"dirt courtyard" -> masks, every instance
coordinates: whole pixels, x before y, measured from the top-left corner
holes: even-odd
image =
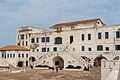
[[[71,70],[73,71],[69,70],[59,70],[59,71],[57,74],[56,71],[48,70],[33,69],[26,69],[26,70],[25,72],[13,73],[8,73],[8,71],[0,72],[0,80],[101,80],[100,77],[100,68],[93,68],[92,70],[88,71],[75,71]]]

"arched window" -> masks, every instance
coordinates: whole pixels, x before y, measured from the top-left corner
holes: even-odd
[[[31,38],[31,43],[35,43],[35,39],[33,38]]]
[[[97,51],[103,51],[103,46],[102,45],[98,45],[97,47]]]
[[[55,44],[62,44],[62,38],[60,37],[56,37],[55,40]]]

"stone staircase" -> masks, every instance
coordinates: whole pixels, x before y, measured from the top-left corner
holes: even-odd
[[[37,65],[41,64],[42,66],[43,62],[42,63],[43,59],[46,59],[49,53],[45,53],[45,54],[37,58],[36,63],[35,61],[35,65]]]
[[[79,65],[84,69],[84,67],[88,67],[89,62],[84,60],[82,57],[75,54],[74,55],[74,50],[72,53],[70,50],[71,48],[74,44],[74,42],[70,43],[72,44],[67,45],[63,51],[67,51],[69,55],[73,57],[73,59],[75,59],[78,63],[79,61]]]
[[[5,60],[4,59],[0,59],[3,61],[4,61],[4,62],[9,68],[16,69],[16,68]]]
[[[0,67],[8,67],[9,66],[1,57],[0,60]]]
[[[43,65],[43,60],[44,60],[51,56],[52,55],[57,53],[58,54],[62,54],[63,53],[67,54],[72,57],[75,61],[77,61],[79,66],[81,66],[84,70],[84,67],[88,67],[89,62],[82,58],[82,57],[75,54],[73,50],[73,52],[70,52],[70,49],[71,47],[74,43],[67,45],[64,47],[65,48],[61,50],[63,51],[50,52],[48,52],[43,55],[39,57],[38,58],[35,63],[35,65]],[[39,55],[38,54],[38,56],[39,56]]]
[[[77,55],[70,52],[68,52],[69,55],[73,57],[73,59],[75,59],[84,70],[84,67],[88,67],[89,62],[85,61],[82,57]]]

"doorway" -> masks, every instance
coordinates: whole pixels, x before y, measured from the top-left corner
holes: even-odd
[[[97,67],[101,67],[101,60],[103,59],[108,60],[103,56],[101,55],[97,57],[94,59],[94,66]]]
[[[53,58],[53,65],[56,69],[56,67],[59,68],[64,68],[64,61],[62,57],[58,56],[57,56]]]
[[[26,61],[26,66],[28,66],[28,61]]]
[[[18,64],[19,67],[23,67],[23,61],[19,61]]]

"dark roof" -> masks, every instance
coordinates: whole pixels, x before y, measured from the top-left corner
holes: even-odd
[[[102,22],[100,19],[100,18],[96,18],[96,19],[82,20],[82,21],[75,21],[75,22],[66,22],[66,23],[56,24],[53,26],[49,28],[63,27],[68,25],[85,24],[85,23],[91,23],[91,22],[95,22],[99,20]],[[103,24],[103,23],[102,23]]]
[[[17,45],[10,45],[0,48],[0,51],[5,51],[9,50],[9,51],[13,50],[18,51],[16,50],[21,51],[29,51],[30,49]]]

